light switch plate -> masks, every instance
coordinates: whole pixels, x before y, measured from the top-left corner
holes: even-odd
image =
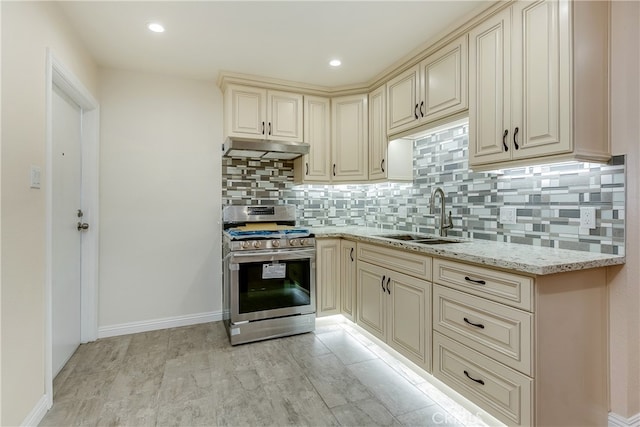
[[[37,166],[31,165],[30,168],[30,188],[35,189],[40,189],[41,187],[41,168]]]
[[[515,207],[500,207],[499,212],[499,222],[503,224],[516,224],[517,220],[517,213]]]

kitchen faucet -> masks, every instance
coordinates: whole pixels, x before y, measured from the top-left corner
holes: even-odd
[[[433,192],[430,199],[430,213],[433,214],[434,210],[436,195],[440,194],[441,202],[441,214],[439,232],[440,236],[445,237],[447,236],[447,230],[453,227],[451,216],[451,212],[450,211],[447,220],[445,205],[445,194],[441,187],[437,187]]]

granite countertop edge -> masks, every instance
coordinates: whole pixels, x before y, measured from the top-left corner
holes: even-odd
[[[340,226],[327,226],[323,227],[310,227],[316,238],[341,238],[387,246],[391,248],[395,248],[417,252],[438,257],[484,265],[517,272],[538,275],[546,275],[564,272],[621,265],[626,262],[625,256],[527,245],[483,240],[454,239],[461,242],[448,244],[426,245],[384,238],[385,235],[402,234],[415,234],[411,232],[392,230],[384,230],[368,227]]]

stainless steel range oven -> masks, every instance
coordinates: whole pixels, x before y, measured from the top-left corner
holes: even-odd
[[[224,319],[231,345],[312,331],[315,327],[315,240],[308,229],[295,226],[295,207],[288,205],[276,206],[228,206],[223,209],[224,237],[223,254],[224,258],[223,281]]]

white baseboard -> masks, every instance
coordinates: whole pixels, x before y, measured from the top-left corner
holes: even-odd
[[[217,312],[199,313],[189,315],[135,322],[99,327],[98,330],[98,338],[104,338],[130,334],[192,325],[217,321],[222,320],[222,311]]]
[[[640,413],[637,414],[628,419],[612,412],[609,412],[608,425],[610,427],[640,427]]]
[[[47,412],[49,408],[49,400],[46,395],[42,395],[42,396],[31,411],[24,420],[21,424],[21,426],[26,426],[33,427],[37,426],[43,419]]]

